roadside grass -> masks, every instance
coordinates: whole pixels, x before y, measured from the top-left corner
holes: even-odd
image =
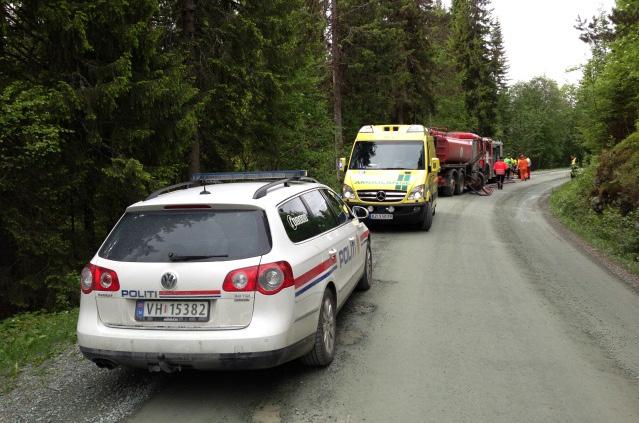
[[[50,313],[32,312],[19,314],[0,321],[0,392],[6,392],[12,389],[21,370],[28,365],[36,366],[59,353],[68,345],[76,342],[76,326],[78,314],[78,308],[67,311]]]
[[[618,210],[612,207],[608,207],[600,214],[596,213],[591,206],[590,201],[594,177],[595,166],[591,166],[576,178],[558,188],[550,196],[550,208],[554,215],[564,224],[577,234],[601,251],[618,262],[630,272],[639,275],[639,210],[635,210],[623,217]]]

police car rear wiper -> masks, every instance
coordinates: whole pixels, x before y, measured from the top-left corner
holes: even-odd
[[[172,252],[168,254],[169,260],[173,262],[180,261],[185,261],[198,260],[214,258],[224,258],[228,257],[228,254],[220,255],[178,255]]]

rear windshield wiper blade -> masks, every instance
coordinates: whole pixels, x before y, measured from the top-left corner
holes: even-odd
[[[172,252],[168,254],[169,260],[174,262],[179,261],[183,261],[200,260],[214,258],[224,258],[228,257],[228,254],[218,255],[178,255]]]

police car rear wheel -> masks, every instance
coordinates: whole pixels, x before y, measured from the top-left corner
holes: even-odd
[[[306,364],[312,366],[326,366],[332,362],[335,352],[336,326],[336,313],[335,300],[331,289],[326,289],[323,296],[318,325],[315,336],[313,349],[305,356],[301,360]]]
[[[372,263],[372,254],[370,244],[367,245],[365,264],[365,268],[364,273],[358,283],[357,288],[360,291],[365,291],[369,289],[371,285],[373,268]]]

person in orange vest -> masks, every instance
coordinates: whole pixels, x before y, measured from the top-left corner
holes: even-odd
[[[524,155],[520,154],[519,158],[518,163],[519,174],[520,180],[524,181],[528,179],[528,163]]]
[[[500,157],[498,161],[494,164],[493,168],[497,179],[497,185],[499,190],[503,189],[503,185],[506,173],[506,170],[510,168],[509,167],[508,164],[504,162],[503,157]]]

